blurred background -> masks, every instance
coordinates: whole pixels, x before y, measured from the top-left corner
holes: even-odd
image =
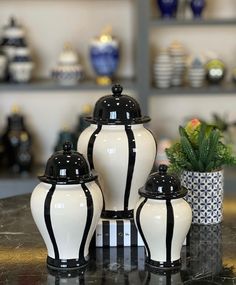
[[[173,1],[172,6],[165,7],[165,1],[137,0],[89,0],[57,0],[34,1],[24,0],[3,0],[0,4],[1,49],[0,60],[0,131],[1,135],[0,156],[0,198],[22,193],[31,192],[37,181],[35,177],[40,172],[40,168],[54,151],[60,149],[62,140],[70,139],[76,142],[80,132],[85,126],[82,117],[91,113],[94,104],[100,96],[109,94],[112,82],[119,82],[124,88],[123,92],[135,97],[139,101],[143,115],[149,115],[152,119],[149,128],[155,133],[159,147],[157,161],[165,160],[164,149],[178,136],[178,126],[195,117],[223,125],[227,139],[236,152],[236,110],[236,70],[236,0],[179,1],[178,6]],[[235,169],[230,169],[226,178],[226,191],[233,191]],[[101,46],[108,44],[113,48],[106,54],[99,54]],[[12,158],[12,150],[17,145],[18,149],[16,155]]]

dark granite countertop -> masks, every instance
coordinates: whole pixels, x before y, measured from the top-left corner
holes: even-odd
[[[151,271],[145,267],[144,260],[144,247],[134,248],[134,247],[103,249],[99,248],[91,250],[91,260],[87,268],[84,271],[58,275],[54,272],[49,272],[46,266],[46,249],[42,239],[32,219],[29,206],[30,195],[24,195],[0,200],[0,284],[8,284],[12,285],[16,284],[25,285],[48,284],[133,284],[137,285],[142,284],[172,284],[176,285],[181,284],[236,284],[236,197],[225,200],[224,220],[221,225],[207,226],[192,226],[188,246],[184,246],[182,250],[182,268],[180,272],[175,272],[163,274]]]

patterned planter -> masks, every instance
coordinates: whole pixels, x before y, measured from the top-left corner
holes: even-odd
[[[188,189],[188,194],[186,198],[190,204],[192,208],[193,214],[192,224],[205,224],[203,225],[211,224],[216,224],[222,222],[222,213],[223,191],[223,171],[222,171],[210,172],[198,172],[184,171],[181,177],[181,184]]]

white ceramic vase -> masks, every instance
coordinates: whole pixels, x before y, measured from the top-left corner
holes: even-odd
[[[189,205],[183,198],[187,193],[187,189],[180,187],[180,181],[174,177],[166,173],[167,169],[167,165],[160,165],[159,172],[150,175],[145,185],[139,192],[141,197],[136,206],[134,215],[135,223],[144,242],[146,250],[146,263],[154,267],[163,269],[174,268],[179,268],[181,264],[180,255],[181,249],[185,238],[190,228],[192,217],[191,207]]]
[[[71,150],[71,145],[67,143],[64,146],[64,151],[56,152],[48,161],[46,168],[45,175],[39,178],[42,181],[34,190],[31,197],[31,209],[34,220],[45,242],[48,251],[47,264],[49,267],[59,269],[76,269],[87,264],[89,257],[89,246],[101,213],[103,202],[101,190],[95,181],[95,177],[89,173],[89,168],[86,161],[82,155],[76,152]]]
[[[122,87],[116,84],[113,88],[113,96],[105,96],[98,100],[95,107],[93,118],[88,119],[92,124],[86,129],[81,134],[78,141],[78,151],[84,154],[90,164],[91,169],[94,169],[99,175],[99,181],[104,195],[105,205],[102,214],[102,218],[132,218],[134,207],[139,198],[138,190],[145,182],[152,169],[156,155],[156,144],[152,133],[142,125],[151,119],[147,117],[141,117],[141,112],[138,104],[132,97],[125,95],[121,95]]]

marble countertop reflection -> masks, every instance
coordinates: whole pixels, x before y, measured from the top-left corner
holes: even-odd
[[[145,266],[145,256],[143,247],[108,248],[104,249],[100,248],[95,248],[91,249],[91,259],[88,266],[84,269],[80,271],[58,273],[54,271],[49,271],[46,266],[46,249],[43,241],[33,221],[30,211],[29,205],[30,195],[24,195],[0,200],[0,284],[20,285],[55,284],[127,284],[158,284],[162,285],[195,284],[203,285],[208,284],[236,284],[236,198],[225,199],[224,208],[224,220],[221,225],[205,226],[192,226],[189,238],[189,244],[182,249],[182,266],[181,271],[173,272],[154,272]]]

